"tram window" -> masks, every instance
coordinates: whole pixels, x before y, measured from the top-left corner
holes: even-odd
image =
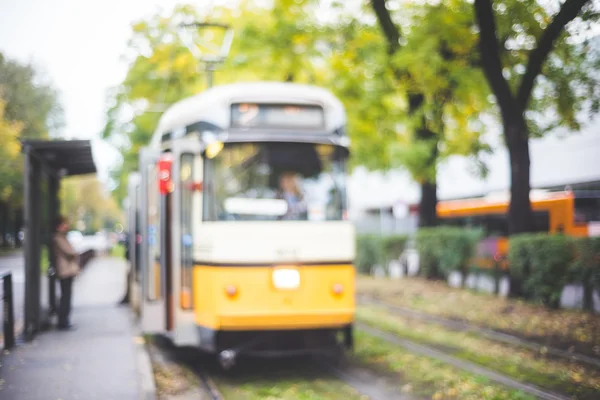
[[[346,207],[345,192],[345,168],[346,154],[344,149],[331,145],[322,145],[298,143],[263,143],[259,144],[227,144],[215,158],[206,160],[204,179],[205,184],[204,197],[204,219],[209,221],[242,220],[318,220],[341,220]]]
[[[180,304],[182,309],[191,309],[193,304],[192,295],[192,281],[193,263],[192,212],[194,191],[187,185],[194,182],[194,154],[183,154],[181,157],[180,167],[181,199],[180,210],[181,242],[181,293]]]

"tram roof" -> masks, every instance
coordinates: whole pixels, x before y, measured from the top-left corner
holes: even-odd
[[[215,86],[199,94],[182,100],[169,107],[162,116],[152,139],[152,145],[157,146],[161,141],[162,136],[166,133],[184,129],[189,126],[202,122],[208,126],[214,126],[219,129],[228,129],[230,122],[230,107],[232,103],[241,102],[272,103],[310,104],[323,106],[326,117],[326,129],[332,132],[345,125],[346,121],[345,111],[342,102],[329,91],[320,87],[302,84],[282,82],[263,82],[238,83]]]

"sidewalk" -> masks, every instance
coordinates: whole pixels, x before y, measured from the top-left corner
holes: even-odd
[[[72,322],[77,325],[78,330],[66,332],[52,330],[40,333],[31,343],[26,343],[3,355],[0,367],[0,400],[126,400],[153,399],[154,395],[151,366],[144,348],[137,336],[133,316],[128,307],[117,305],[124,293],[126,263],[119,258],[100,257],[90,261],[76,282],[74,288]]]

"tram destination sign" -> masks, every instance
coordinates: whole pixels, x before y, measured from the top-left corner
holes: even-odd
[[[292,128],[301,129],[325,129],[324,109],[320,106],[310,105],[278,104],[236,103],[231,105],[231,128],[279,128],[288,129]]]

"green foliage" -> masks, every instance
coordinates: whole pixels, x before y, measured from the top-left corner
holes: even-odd
[[[360,273],[368,274],[371,272],[371,268],[376,265],[381,263],[383,251],[381,238],[377,235],[357,235],[355,266]]]
[[[408,236],[404,235],[400,235],[396,234],[396,235],[385,236],[381,237],[382,247],[382,251],[384,259],[384,265],[387,265],[390,261],[399,259],[404,251],[406,244],[408,240]]]
[[[115,199],[105,192],[101,182],[95,178],[83,177],[68,177],[62,181],[60,194],[61,204],[61,213],[69,218],[75,229],[81,228],[84,232],[92,234],[102,229],[108,224],[118,221],[121,217],[118,205],[116,204]],[[84,227],[78,227],[80,221],[83,223]]]
[[[442,277],[447,278],[451,272],[456,271],[462,272],[465,277],[469,267],[469,262],[475,255],[478,242],[482,237],[482,231],[475,229],[466,229],[454,227],[436,227],[434,228],[422,228],[417,232],[416,241],[419,258],[420,272],[428,278],[437,278]]]
[[[394,58],[389,58],[386,42],[377,26],[365,19],[351,16],[343,5],[334,8],[334,17],[321,23],[319,1],[278,0],[270,4],[242,1],[235,10],[225,7],[215,7],[213,18],[230,23],[236,33],[230,55],[216,75],[217,83],[264,80],[287,81],[316,84],[331,89],[342,101],[349,112],[349,133],[353,142],[352,165],[364,165],[371,169],[387,169],[399,166],[407,168],[418,181],[435,176],[435,165],[430,162],[432,152],[439,147],[441,161],[450,154],[474,154],[488,148],[480,143],[481,126],[477,122],[479,113],[487,107],[487,87],[478,68],[463,60],[463,55],[475,55],[471,9],[459,1],[435,6],[410,5],[402,24],[407,28],[406,51]],[[109,94],[109,108],[104,137],[119,148],[123,157],[122,163],[113,172],[113,178],[120,183],[116,193],[119,201],[124,197],[127,173],[137,168],[137,151],[148,143],[160,114],[146,111],[147,104],[169,104],[205,89],[205,77],[196,60],[174,37],[173,20],[199,19],[194,7],[182,4],[170,15],[157,15],[134,24],[128,52],[131,66],[124,82]],[[419,141],[414,136],[414,126],[424,118],[430,128],[439,128],[440,119],[444,120],[444,136],[428,142]],[[416,88],[426,94],[427,106],[418,114],[407,117],[407,95]],[[444,36],[463,37],[460,46],[452,45],[453,58],[445,64],[441,53],[445,45]],[[398,69],[416,75],[410,82],[398,77]]]
[[[582,284],[584,288],[584,308],[593,309],[592,289],[597,289],[600,293],[600,237],[586,237],[584,238],[577,238],[573,239],[575,247],[576,258],[571,265],[571,279],[575,282]]]
[[[384,236],[372,234],[366,235],[358,235],[357,237],[355,266],[360,273],[369,274],[373,266],[378,265],[386,268],[390,261],[399,259],[403,251],[408,240],[407,235],[394,235]]]
[[[597,21],[597,3],[590,2],[590,8],[570,23],[556,41],[550,54],[543,64],[541,74],[536,81],[532,98],[524,109],[531,137],[538,137],[558,127],[576,131],[580,129],[583,122],[589,120],[590,116],[598,111],[600,100],[600,79],[597,73],[600,63],[600,50],[597,39],[585,38],[588,32]],[[558,11],[558,7],[536,0],[495,0],[494,5],[498,39],[502,47],[501,54],[502,66],[513,94],[516,95],[524,76],[527,64],[540,38]]]
[[[393,55],[388,54],[389,46],[379,28],[367,22],[353,19],[339,23],[331,39],[333,48],[343,48],[344,52],[332,52],[328,61],[331,71],[331,78],[327,83],[352,111],[349,116],[349,131],[354,144],[353,165],[362,165],[372,170],[385,170],[396,167],[402,167],[408,170],[417,182],[435,181],[437,165],[451,155],[477,156],[491,150],[481,139],[483,129],[478,116],[489,107],[487,86],[483,74],[477,65],[476,36],[473,32],[472,8],[466,1],[445,1],[435,5],[416,3],[392,8],[398,11],[391,13],[401,34],[401,46]],[[422,105],[415,110],[409,110],[409,96],[419,93],[425,97]],[[425,140],[417,133],[423,129],[433,132],[432,138]]]
[[[6,58],[0,52],[0,85],[2,96],[6,102],[5,117],[12,121],[20,121],[24,124],[21,138],[35,139],[48,137],[50,133],[57,131],[63,124],[63,112],[58,100],[58,94],[51,84],[41,81],[41,76],[36,71],[32,65],[25,65]]]
[[[58,102],[57,93],[51,85],[42,81],[39,75],[31,65],[25,65],[9,59],[0,52],[0,202],[5,202],[14,210],[22,205],[23,193],[23,160],[18,139],[40,139],[47,138],[51,132],[55,132],[62,125],[62,110]]]
[[[560,298],[563,288],[569,281],[570,267],[574,259],[574,250],[572,238],[561,235],[549,235],[545,233],[538,234],[525,234],[512,236],[509,241],[509,261],[511,268],[511,274],[514,268],[518,277],[522,277],[524,290],[532,300],[540,302],[550,308],[558,308],[560,304]]]
[[[543,236],[539,234],[534,234],[526,233],[512,236],[509,241],[508,252],[508,259],[510,267],[510,273],[511,277],[518,279],[522,281],[529,277],[531,269],[532,257],[536,247],[543,238]]]

